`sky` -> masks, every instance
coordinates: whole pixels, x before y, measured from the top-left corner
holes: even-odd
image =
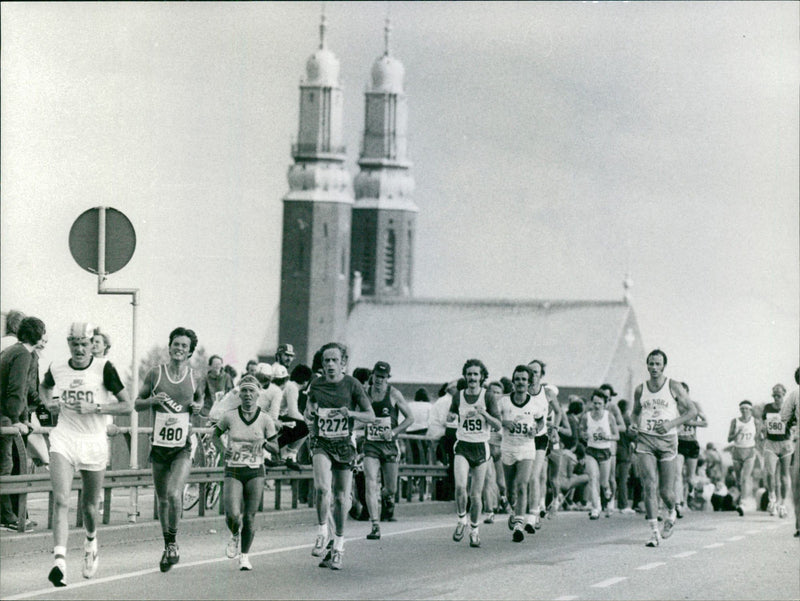
[[[791,2],[463,2],[327,2],[327,44],[340,60],[349,169],[355,175],[371,64],[384,52],[384,20],[391,18],[391,52],[405,65],[409,115],[409,150],[419,209],[414,296],[528,299],[620,299],[626,271],[633,279],[632,300],[646,348],[661,347],[669,356],[667,375],[687,382],[713,422],[699,440],[722,442],[740,399],[767,402],[773,383],[790,384],[800,358],[800,150],[799,4]],[[41,363],[67,355],[66,332],[71,320],[90,320],[112,334],[111,358],[124,372],[130,372],[132,317],[130,297],[97,295],[97,277],[82,270],[69,254],[68,235],[73,221],[88,208],[107,205],[125,213],[136,229],[137,247],[130,264],[107,279],[108,288],[140,288],[137,346],[140,357],[180,324],[195,329],[206,352],[221,354],[240,371],[247,359],[277,346],[282,201],[298,123],[299,87],[306,61],[319,44],[320,3],[1,3],[0,7],[0,309],[19,309],[46,321],[50,341]]]

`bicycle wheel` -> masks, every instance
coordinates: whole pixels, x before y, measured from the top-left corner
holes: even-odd
[[[200,495],[199,492],[199,484],[195,483],[188,483],[184,486],[183,497],[183,510],[186,511],[191,509],[198,503]],[[201,467],[205,466],[205,454],[198,449],[193,449],[192,466],[195,467]]]
[[[206,485],[206,491],[205,507],[209,510],[215,506],[219,498],[221,490],[221,486],[219,482],[213,482]],[[205,461],[207,466],[214,466],[222,464],[219,452],[209,441],[206,448],[205,455]]]

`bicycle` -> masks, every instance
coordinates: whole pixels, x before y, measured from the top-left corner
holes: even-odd
[[[200,435],[193,433],[191,441],[192,447],[191,454],[193,467],[217,466],[222,464],[220,453],[213,443],[211,434]],[[196,483],[187,483],[184,488],[183,497],[183,511],[191,510],[198,502],[200,497],[200,485]],[[219,500],[221,489],[221,482],[206,483],[205,510],[211,510]]]

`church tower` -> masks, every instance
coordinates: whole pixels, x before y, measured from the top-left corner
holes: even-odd
[[[283,221],[279,331],[279,342],[294,344],[298,361],[310,364],[315,351],[326,342],[344,339],[348,312],[351,224],[353,197],[350,175],[345,168],[345,147],[343,141],[343,99],[339,76],[340,62],[325,44],[326,25],[323,13],[320,28],[320,46],[306,62],[306,76],[300,85],[300,104],[297,142],[292,147],[293,164],[288,171],[289,192],[283,197]]]
[[[355,201],[352,212],[352,254],[351,271],[354,282],[354,299],[361,295],[373,298],[402,297],[411,296],[413,288],[413,250],[416,232],[416,216],[419,210],[413,201],[414,181],[410,171],[411,164],[407,158],[407,102],[404,90],[404,68],[401,62],[391,56],[389,42],[391,28],[387,18],[385,30],[385,53],[375,61],[371,73],[371,85],[365,95],[365,124],[359,164],[360,170],[354,181]]]

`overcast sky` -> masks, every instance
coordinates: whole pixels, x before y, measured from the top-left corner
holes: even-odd
[[[633,301],[646,348],[661,347],[670,355],[668,375],[687,381],[712,418],[714,426],[700,440],[721,440],[741,398],[766,402],[774,382],[790,383],[800,355],[799,195],[798,4],[794,2],[466,3],[325,3],[328,45],[341,61],[349,167],[355,174],[370,67],[383,52],[384,20],[390,13],[392,53],[405,64],[409,112],[409,146],[419,210],[415,281],[415,296],[540,299],[621,299],[623,274],[629,269],[634,280]],[[222,354],[238,368],[259,351],[276,347],[282,203],[298,120],[299,83],[319,39],[320,3],[42,3],[2,3],[1,108],[2,237],[0,305],[44,318],[51,340],[44,362],[66,355],[65,331],[72,320],[91,320],[104,326],[113,337],[112,359],[127,373],[130,364],[131,310],[128,297],[97,296],[97,278],[80,269],[69,254],[67,233],[76,217],[91,206],[113,206],[131,218],[139,240],[131,264],[109,278],[108,286],[141,288],[139,350],[166,343],[169,330],[178,325],[195,328],[206,351]]]

